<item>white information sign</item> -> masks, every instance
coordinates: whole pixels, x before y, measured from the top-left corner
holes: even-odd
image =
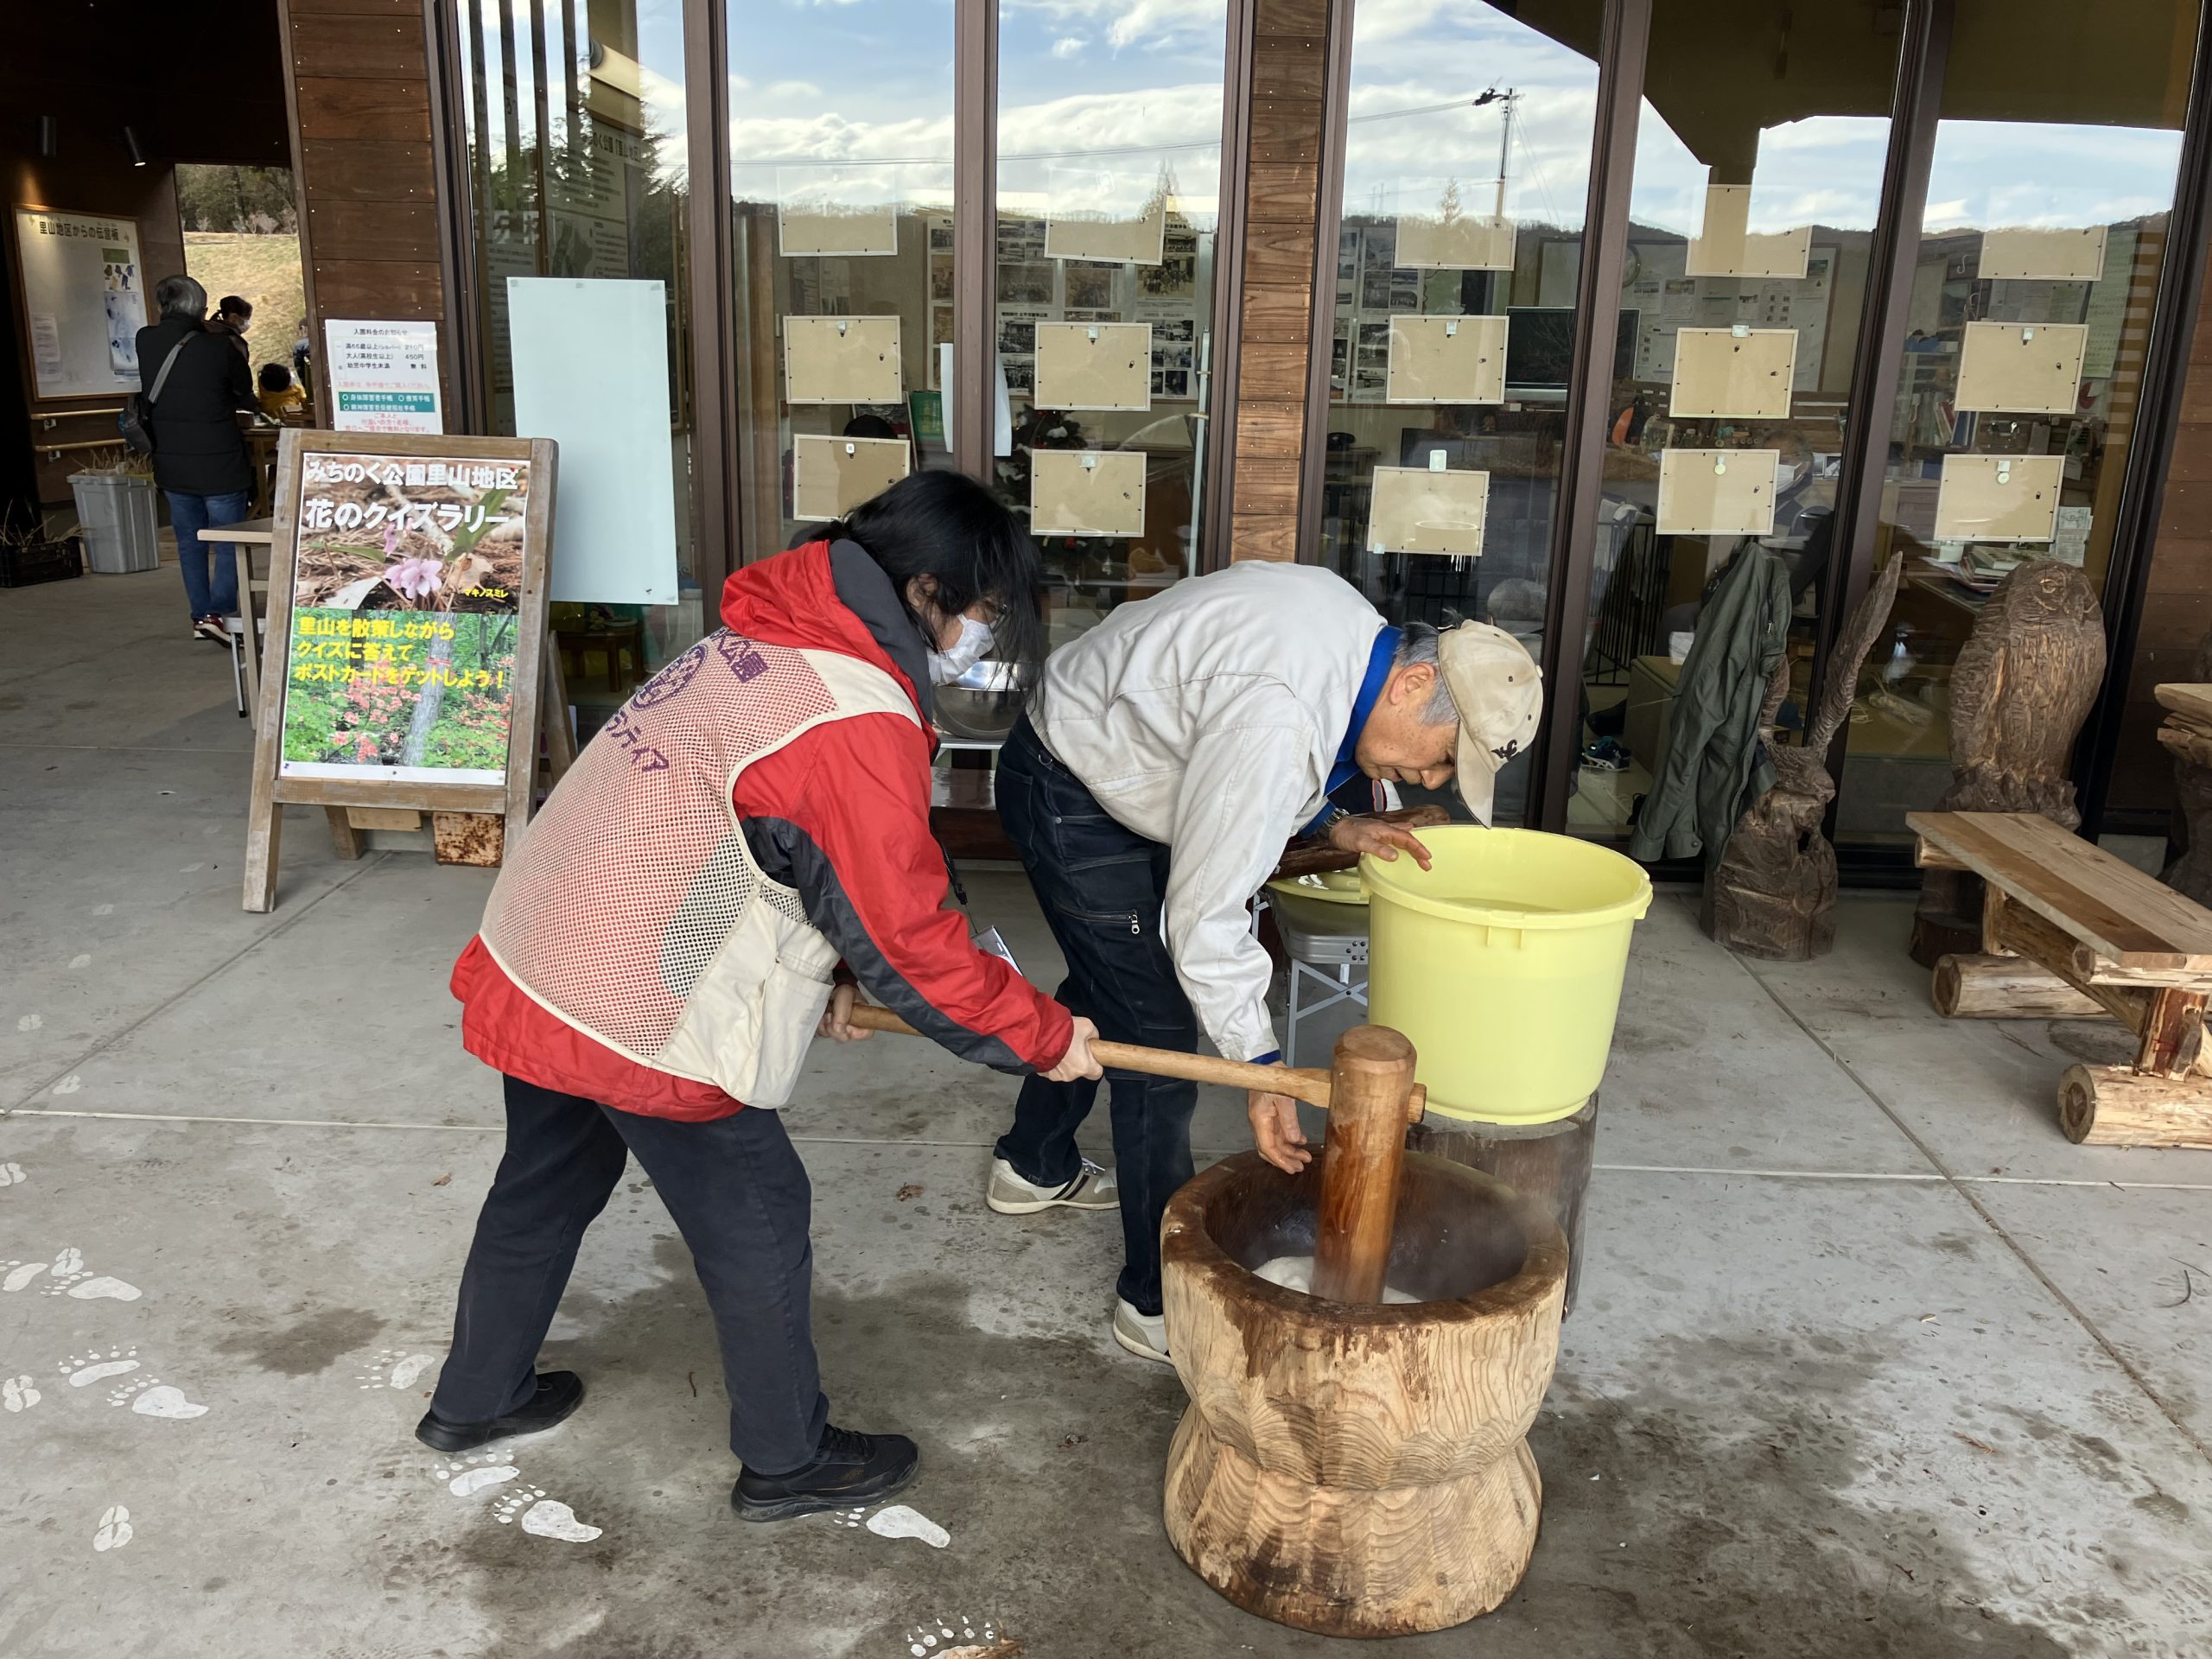
[[[125,217],[16,207],[14,211],[25,313],[29,316],[35,393],[41,399],[111,395],[140,390],[135,334],[149,320],[136,221]]]
[[[428,321],[369,321],[327,319],[325,323],[327,354],[316,370],[325,376],[332,394],[334,430],[436,435],[443,432],[435,322]]]
[[[519,436],[555,439],[559,447],[559,513],[555,520],[549,593],[555,602],[671,605],[678,599],[674,451],[669,410],[669,326],[664,284],[657,280],[510,276],[506,287],[508,323],[513,365],[515,421]]]

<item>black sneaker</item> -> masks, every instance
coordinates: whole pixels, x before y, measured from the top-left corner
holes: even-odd
[[[574,1412],[583,1401],[585,1390],[581,1376],[572,1371],[561,1370],[539,1374],[534,1397],[514,1412],[485,1423],[457,1424],[441,1419],[434,1410],[426,1414],[416,1427],[416,1438],[434,1448],[450,1453],[465,1452],[501,1439],[540,1432],[553,1427]]]
[[[752,1522],[774,1521],[868,1503],[893,1495],[910,1483],[918,1471],[918,1452],[912,1440],[900,1435],[869,1435],[825,1425],[815,1457],[792,1473],[768,1478],[748,1470],[741,1475],[732,1491],[731,1505],[741,1519]]]

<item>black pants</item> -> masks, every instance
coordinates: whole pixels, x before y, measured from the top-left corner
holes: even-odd
[[[1198,1025],[1160,931],[1168,867],[1168,848],[1129,831],[1105,813],[1084,785],[1045,749],[1025,715],[1002,748],[995,779],[998,807],[1069,969],[1058,999],[1074,1013],[1091,1018],[1103,1039],[1191,1052],[1198,1047]],[[1195,1084],[1116,1071],[1107,1073],[1125,1250],[1117,1293],[1146,1315],[1161,1313],[1160,1230],[1168,1198],[1193,1174],[1189,1129],[1198,1101]],[[1073,1179],[1080,1164],[1075,1135],[1096,1101],[1096,1080],[1057,1084],[1032,1075],[1020,1091],[1014,1125],[995,1147],[1025,1180],[1053,1186]]]
[[[601,1211],[634,1153],[689,1246],[716,1327],[731,1407],[730,1447],[749,1470],[770,1475],[791,1472],[813,1456],[827,1414],[810,1331],[810,1183],[777,1112],[749,1109],[709,1122],[682,1122],[626,1112],[505,1077],[508,1132],[505,1153],[480,1214],[460,1290],[453,1347],[433,1399],[433,1409],[449,1422],[487,1422],[531,1398],[538,1352],[569,1279],[583,1232]]]

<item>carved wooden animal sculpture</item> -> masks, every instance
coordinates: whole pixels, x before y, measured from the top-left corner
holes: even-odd
[[[1827,750],[1853,708],[1860,669],[1893,604],[1902,560],[1894,556],[1877,574],[1839,639],[1803,747],[1770,745],[1777,780],[1738,821],[1719,862],[1706,874],[1703,909],[1706,929],[1717,941],[1743,954],[1771,959],[1805,960],[1823,954],[1833,945],[1838,879],[1835,855],[1821,826],[1837,786],[1827,769]],[[1760,715],[1759,731],[1770,735],[1789,683],[1787,652],[1777,669]]]
[[[2162,882],[2201,905],[2212,907],[2212,769],[2176,748],[2171,751],[2174,769],[2177,827],[2184,849],[2160,875]],[[2212,683],[2212,632],[2200,642],[2192,667],[2192,679],[2198,683]]]
[[[1951,673],[1949,717],[1953,781],[1938,810],[2037,811],[2071,830],[2081,823],[2069,771],[2074,743],[2101,685],[2106,663],[2105,627],[2095,593],[2081,569],[2056,561],[2040,560],[2020,566],[1999,585],[1980,614]],[[1913,958],[1930,966],[1943,955],[1980,950],[1982,881],[1967,873],[1926,871],[1913,934]]]

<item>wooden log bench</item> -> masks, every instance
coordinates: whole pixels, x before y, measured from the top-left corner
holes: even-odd
[[[2132,1065],[2073,1065],[2060,1080],[2061,1128],[2075,1142],[2212,1148],[2212,1057],[2202,1046],[2204,1013],[2212,991],[2212,912],[2037,813],[1917,812],[1908,815],[1922,868],[1971,871],[1986,883],[1981,953],[1944,956],[1935,969],[1931,998],[1946,1018],[2116,1018],[2137,1035],[2139,1047]]]

